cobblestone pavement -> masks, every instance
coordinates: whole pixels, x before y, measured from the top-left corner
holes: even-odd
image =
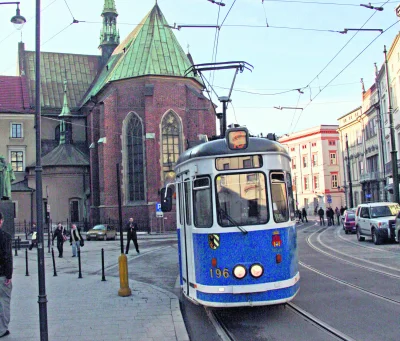
[[[120,243],[113,241],[98,241],[86,242],[81,252],[82,268],[82,278],[78,278],[78,259],[72,257],[72,252],[68,242],[64,243],[64,258],[56,258],[57,276],[54,276],[51,255],[45,247],[45,256],[48,331],[49,340],[60,341],[128,340],[143,341],[168,340],[188,341],[189,339],[180,310],[178,298],[172,293],[153,285],[132,280],[128,281],[133,295],[127,297],[117,296],[120,287],[119,278],[106,276],[106,281],[101,281],[101,247],[105,253],[105,269],[117,266],[120,253]],[[25,257],[25,249],[20,249],[14,259],[13,288],[11,310],[10,335],[5,340],[31,341],[40,339],[39,311],[38,299],[37,250],[28,251],[29,276],[26,276]],[[151,238],[174,238],[170,235],[159,236],[139,236],[139,241]],[[146,246],[143,242],[142,254],[146,252]],[[136,255],[129,255],[130,259]],[[55,254],[59,255],[55,248]]]

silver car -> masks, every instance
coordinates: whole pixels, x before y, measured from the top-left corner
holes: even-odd
[[[396,217],[395,228],[395,241],[398,243],[400,243],[400,212],[399,212]]]

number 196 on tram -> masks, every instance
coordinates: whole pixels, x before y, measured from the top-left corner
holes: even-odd
[[[189,299],[202,305],[215,307],[255,306],[285,303],[293,299],[299,290],[299,275],[294,203],[290,167],[290,158],[284,147],[275,141],[264,138],[249,137],[246,127],[228,129],[225,138],[204,143],[188,150],[179,157],[175,167],[176,180],[173,185],[169,185],[161,190],[161,205],[163,211],[170,211],[172,207],[173,186],[176,192],[176,202],[180,283],[184,295]]]

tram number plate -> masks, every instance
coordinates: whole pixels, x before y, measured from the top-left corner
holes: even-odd
[[[222,269],[216,268],[211,268],[210,271],[210,277],[213,278],[222,278],[220,277],[228,278],[230,276],[229,271],[227,268]]]

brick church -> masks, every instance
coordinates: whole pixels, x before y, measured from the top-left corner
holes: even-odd
[[[118,206],[117,163],[119,168],[123,220],[133,217],[138,221],[140,230],[157,229],[161,221],[156,216],[156,204],[159,200],[159,191],[166,183],[174,181],[174,165],[181,153],[199,141],[199,135],[216,135],[216,117],[212,104],[203,94],[204,86],[200,79],[192,74],[185,76],[185,72],[192,66],[192,58],[183,51],[162,13],[157,3],[130,34],[121,43],[117,26],[117,13],[114,0],[105,0],[102,14],[103,24],[100,37],[100,56],[41,52],[42,155],[44,200],[54,221],[89,221],[91,225],[109,220],[118,221]],[[26,156],[25,173],[24,178],[14,184],[13,200],[20,201],[20,212],[32,212],[32,193],[35,188],[34,158]],[[19,76],[32,104],[25,114],[31,116],[34,103],[34,52],[25,50],[24,43],[19,44]],[[175,214],[165,214],[163,220],[165,229],[175,229]]]

